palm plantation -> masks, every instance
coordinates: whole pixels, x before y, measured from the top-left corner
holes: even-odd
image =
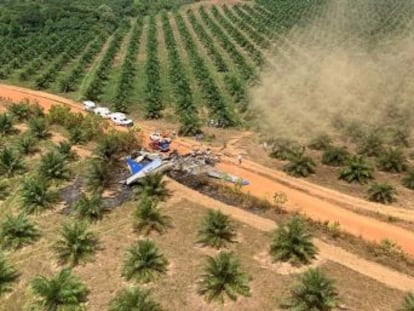
[[[44,178],[49,179],[69,179],[70,175],[70,171],[67,166],[66,157],[60,153],[52,151],[41,157],[39,168],[39,172]]]
[[[308,269],[300,278],[298,284],[293,287],[290,292],[290,297],[286,305],[290,310],[301,311],[327,311],[334,310],[338,305],[338,296],[334,281],[329,278],[319,269]]]
[[[140,283],[147,283],[153,281],[167,272],[168,261],[154,242],[147,240],[140,240],[131,246],[127,251],[122,270],[122,276],[127,280],[133,280]]]
[[[42,276],[35,277],[31,282],[31,287],[32,291],[35,296],[35,301],[33,302],[33,306],[46,311],[73,310],[83,310],[83,303],[86,302],[88,290],[86,286],[80,281],[80,279],[73,274],[71,269],[65,268],[55,275],[49,278]]]
[[[215,257],[208,257],[198,284],[198,293],[203,296],[208,303],[216,301],[222,304],[224,303],[226,297],[234,301],[238,299],[238,295],[247,297],[250,296],[250,289],[249,284],[250,277],[241,270],[239,259],[233,254],[233,253],[227,252],[221,252]]]
[[[218,249],[226,246],[231,243],[235,242],[236,233],[234,227],[231,222],[230,217],[224,214],[220,211],[209,210],[207,214],[203,220],[201,227],[198,232],[198,238],[197,242],[205,246],[209,246]]]
[[[57,257],[60,263],[67,264],[74,266],[78,265],[79,263],[86,262],[92,259],[92,258],[99,247],[99,242],[97,236],[89,230],[87,224],[83,222],[75,222],[71,224],[69,223],[63,225],[60,231],[60,238],[56,242],[53,247],[57,255]]]
[[[2,247],[6,248],[15,249],[31,244],[39,237],[39,233],[34,224],[30,222],[27,216],[20,214],[16,216],[10,215],[6,215],[3,220],[0,227],[0,235]]]
[[[54,191],[49,189],[49,185],[43,178],[35,177],[28,177],[23,181],[21,191],[20,189],[21,203],[21,207],[23,211],[29,214],[39,213],[47,209],[53,208],[55,204],[58,200],[58,194]]]
[[[15,268],[9,264],[1,253],[0,254],[0,297],[7,292],[11,291],[13,283],[16,282],[17,278],[18,278],[18,274]]]
[[[109,210],[106,205],[100,193],[95,193],[89,196],[82,194],[78,200],[72,205],[72,208],[80,219],[84,219],[90,222],[95,222],[103,219],[104,214],[108,212]]]
[[[144,195],[139,202],[134,212],[134,221],[133,226],[135,231],[147,235],[154,231],[162,235],[168,228],[172,226],[171,217],[162,214],[161,210],[158,206],[158,202],[151,198]]]
[[[312,240],[312,236],[306,227],[306,225],[302,218],[298,216],[294,216],[288,223],[277,228],[274,234],[270,249],[270,254],[274,261],[280,261],[289,262],[294,265],[308,264],[314,259],[318,252],[318,251]]]
[[[109,311],[129,311],[133,310],[146,311],[161,311],[163,310],[159,303],[155,302],[152,298],[149,291],[135,287],[123,289],[117,292],[115,297],[111,301],[109,305]]]

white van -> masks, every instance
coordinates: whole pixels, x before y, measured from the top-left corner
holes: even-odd
[[[104,107],[98,107],[93,110],[94,113],[102,117],[103,118],[108,119],[110,118],[112,113],[111,112],[108,108]]]
[[[118,113],[112,113],[110,116],[110,118],[115,125],[124,126],[133,126],[133,122],[131,119],[127,118],[125,114],[117,112]]]
[[[84,110],[89,111],[91,111],[98,107],[97,106],[95,102],[91,101],[84,101],[83,104]]]

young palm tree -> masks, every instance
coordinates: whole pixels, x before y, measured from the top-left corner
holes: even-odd
[[[344,147],[340,147],[330,146],[324,152],[322,156],[322,163],[326,165],[333,166],[340,166],[344,165],[349,158],[350,155],[348,151]]]
[[[218,249],[225,246],[230,243],[234,243],[235,241],[236,233],[229,216],[224,214],[220,211],[209,210],[206,216],[203,220],[200,230],[198,232],[198,242],[205,246],[209,246]]]
[[[5,113],[1,114],[0,115],[0,135],[5,136],[12,134],[16,132],[16,130],[13,125],[13,119],[9,114]]]
[[[127,280],[133,279],[138,282],[145,283],[151,282],[161,275],[167,272],[168,261],[155,244],[149,240],[140,240],[129,248],[123,265],[122,274]]]
[[[38,118],[31,119],[28,124],[29,125],[30,133],[35,137],[39,139],[44,139],[48,138],[50,134],[49,129],[49,125],[47,119],[42,117],[36,117]]]
[[[8,106],[8,110],[17,120],[21,122],[22,121],[28,120],[32,115],[31,109],[29,103],[27,102],[22,102],[18,103],[13,103]]]
[[[88,220],[90,222],[95,222],[102,219],[105,213],[108,212],[108,208],[105,205],[101,193],[95,193],[88,197],[83,194],[73,205],[72,207],[79,217],[79,218]]]
[[[70,171],[67,166],[65,158],[66,157],[61,154],[53,151],[46,154],[41,158],[39,168],[39,172],[44,178],[49,179],[69,179],[70,175]]]
[[[310,149],[317,150],[325,150],[330,147],[331,147],[332,142],[332,138],[328,135],[326,134],[322,134],[318,136],[311,141],[308,146]]]
[[[56,151],[63,156],[64,159],[69,161],[78,159],[77,158],[77,155],[75,151],[72,150],[72,145],[70,142],[66,141],[61,141],[56,147]]]
[[[116,295],[111,301],[109,307],[109,311],[129,311],[133,310],[148,311],[161,311],[163,310],[160,304],[154,301],[150,296],[150,292],[136,287],[119,290]]]
[[[101,192],[110,185],[111,181],[111,170],[108,162],[96,158],[96,159],[91,160],[88,164],[86,179],[87,179],[87,187],[89,191],[94,192]]]
[[[37,139],[33,136],[30,134],[23,134],[20,138],[16,143],[16,147],[22,154],[27,155],[32,154],[38,151],[37,144]]]
[[[20,154],[13,150],[7,147],[6,147],[1,150],[0,151],[0,176],[4,175],[7,177],[11,177],[15,175],[15,174],[24,170],[25,168],[24,162],[22,160]]]
[[[382,171],[395,173],[399,173],[407,170],[407,162],[405,157],[401,149],[395,148],[391,148],[387,150],[386,150],[379,156],[378,163],[379,167]]]
[[[160,201],[164,201],[171,195],[169,190],[166,188],[167,183],[163,178],[162,173],[155,173],[153,174],[148,174],[143,178],[138,186],[138,194],[145,195],[151,197]]]
[[[234,301],[237,300],[238,294],[246,297],[250,296],[250,289],[248,283],[250,278],[247,274],[241,271],[239,259],[229,252],[221,252],[215,257],[208,257],[204,268],[204,272],[201,276],[199,283],[198,292],[205,297],[207,302],[217,301],[224,304],[225,297],[227,297]]]
[[[11,290],[12,288],[11,286],[13,282],[15,282],[18,277],[18,273],[17,272],[13,266],[9,265],[5,258],[0,254],[0,297],[5,293]]]
[[[293,141],[284,139],[278,139],[270,142],[271,148],[270,157],[275,158],[281,160],[287,160],[294,156],[299,154],[303,154],[304,150],[304,147]]]
[[[382,137],[378,131],[372,131],[374,132],[368,134],[363,140],[360,144],[359,147],[358,153],[369,157],[374,156],[376,157],[380,155],[384,150]]]
[[[39,237],[39,233],[34,224],[32,224],[28,218],[23,214],[19,214],[18,216],[6,215],[0,226],[0,236],[2,243],[2,247],[6,248],[17,249],[25,245],[31,244]]]
[[[75,222],[72,224],[67,223],[63,225],[60,231],[61,238],[57,240],[53,248],[56,251],[59,261],[64,264],[70,264],[71,266],[75,266],[82,262],[85,262],[91,259],[99,247],[99,242],[97,236],[89,230],[87,224],[83,222]]]
[[[290,157],[289,162],[284,166],[283,170],[289,174],[290,175],[296,177],[306,177],[314,173],[314,168],[316,165],[314,161],[309,157],[302,154],[299,154],[294,156]]]
[[[320,311],[328,311],[332,310],[338,306],[338,296],[334,281],[325,276],[320,269],[310,269],[301,276],[299,284],[295,285],[291,290],[291,296],[287,304],[290,309],[300,311],[307,311],[311,310]]]
[[[318,252],[317,248],[312,241],[312,236],[308,230],[302,218],[298,216],[294,216],[288,223],[277,228],[274,234],[270,249],[270,253],[274,261],[288,261],[295,265],[306,264],[310,263],[315,257]]]
[[[22,187],[20,191],[21,198],[22,208],[27,214],[37,213],[47,209],[53,208],[54,205],[59,199],[58,195],[55,191],[49,190],[49,187],[46,181],[42,178],[27,177],[23,182]]]
[[[372,167],[363,156],[352,156],[347,162],[347,166],[340,172],[339,179],[345,180],[349,183],[355,182],[362,184],[366,183],[368,180],[373,178],[373,169]]]
[[[404,301],[401,309],[399,310],[402,311],[413,311],[414,309],[414,293],[410,292],[404,297]]]
[[[368,192],[368,197],[370,201],[386,204],[390,204],[396,200],[395,195],[396,195],[396,191],[394,187],[386,183],[374,183],[369,187]]]
[[[34,304],[34,306],[47,311],[72,310],[83,310],[82,306],[84,302],[86,302],[88,290],[86,286],[73,274],[71,268],[66,268],[61,270],[58,274],[50,278],[43,276],[36,276],[31,282],[31,287],[33,292],[37,299]]]
[[[414,169],[411,169],[402,179],[401,184],[402,182],[402,185],[409,189],[414,190]]]
[[[157,207],[158,202],[144,195],[139,202],[133,216],[134,216],[134,221],[133,226],[136,231],[140,233],[147,235],[154,231],[162,235],[166,230],[168,228],[172,226],[171,222],[171,217],[162,214],[160,209]]]

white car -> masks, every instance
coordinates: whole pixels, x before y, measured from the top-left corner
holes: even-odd
[[[98,107],[97,106],[95,102],[91,101],[85,101],[83,102],[84,110],[91,111]]]
[[[127,118],[125,114],[123,113],[112,113],[110,116],[110,118],[115,125],[124,126],[133,126],[133,122],[131,119]]]
[[[98,107],[93,110],[94,113],[102,117],[103,118],[107,119],[111,118],[111,112],[108,108],[104,107]]]

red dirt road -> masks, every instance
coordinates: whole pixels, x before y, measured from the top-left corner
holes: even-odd
[[[243,189],[258,197],[271,199],[275,192],[282,191],[287,195],[288,201],[285,208],[299,211],[316,220],[333,222],[338,221],[343,230],[371,241],[380,241],[386,238],[395,242],[399,245],[408,253],[414,256],[414,233],[388,223],[379,221],[370,217],[357,214],[343,207],[344,204],[357,206],[358,208],[370,210],[378,210],[379,206],[306,182],[289,177],[280,172],[266,168],[250,161],[244,161],[241,167],[231,161],[232,159],[224,157],[223,162],[218,165],[219,168],[249,180],[251,184]],[[54,104],[62,104],[70,106],[73,110],[83,111],[79,104],[70,100],[43,92],[34,91],[23,88],[0,84],[0,97],[8,98],[15,102],[26,98],[32,101],[36,101],[46,109],[50,108]],[[384,207],[385,213],[404,219],[412,219],[414,213],[409,212],[401,213],[395,208]],[[174,143],[181,150],[188,151],[194,143],[188,139],[177,139]],[[148,134],[152,130],[143,126],[144,134]]]

